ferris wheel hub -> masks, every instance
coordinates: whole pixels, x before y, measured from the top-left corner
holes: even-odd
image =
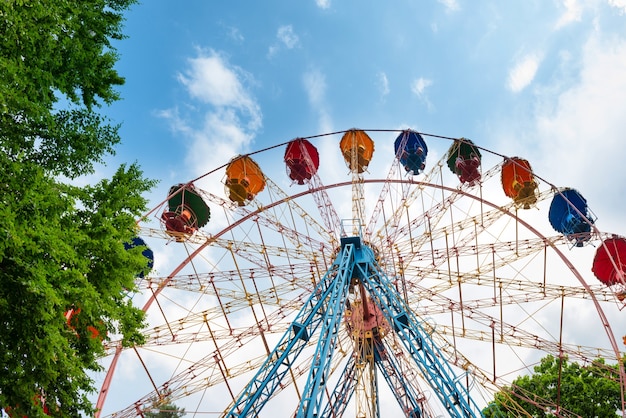
[[[352,338],[355,339],[372,338],[381,339],[386,335],[390,328],[389,324],[386,320],[380,308],[370,299],[366,297],[365,301],[359,300],[352,303],[349,308],[345,310],[344,317]]]

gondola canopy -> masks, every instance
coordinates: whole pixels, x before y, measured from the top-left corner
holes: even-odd
[[[477,183],[481,177],[480,169],[482,156],[479,150],[471,140],[465,138],[455,139],[447,154],[447,164],[451,171],[458,176],[461,182],[473,185]]]
[[[405,130],[398,136],[394,142],[394,149],[396,157],[407,172],[417,175],[423,171],[425,167],[425,163],[428,152],[428,148],[422,136],[417,132],[410,130]]]
[[[291,180],[301,185],[312,178],[319,168],[319,154],[316,148],[307,139],[295,139],[287,144],[284,157],[288,175]]]
[[[198,229],[206,225],[210,218],[210,210],[208,206],[192,184],[179,184],[169,188],[168,209],[162,214],[161,219],[165,226],[166,233],[180,242],[184,241]]]
[[[598,280],[608,286],[620,283],[624,283],[624,276],[626,269],[626,239],[619,237],[613,237],[603,241],[602,245],[598,247],[593,261],[592,270]]]
[[[513,199],[516,205],[528,209],[537,202],[536,190],[538,186],[535,180],[530,164],[527,160],[517,157],[506,158],[502,166],[501,176],[502,186],[505,193],[508,197]]]
[[[354,129],[348,131],[343,135],[339,145],[343,156],[350,170],[359,174],[365,172],[373,156],[374,148],[374,142],[365,131]]]
[[[556,194],[551,203],[548,215],[551,226],[558,232],[562,233],[569,239],[575,242],[576,246],[583,246],[590,238],[591,227],[595,220],[592,216],[587,205],[587,201],[578,191],[568,188]]]
[[[149,248],[143,239],[137,236],[128,243],[124,243],[124,248],[127,250],[131,250],[138,247],[143,249],[142,254],[146,260],[145,268],[138,272],[137,277],[142,278],[153,268],[154,264],[154,255],[153,251]]]
[[[256,162],[248,156],[237,156],[230,161],[226,168],[226,178],[225,183],[229,199],[241,206],[254,199],[256,195],[262,191],[266,184],[265,176]]]

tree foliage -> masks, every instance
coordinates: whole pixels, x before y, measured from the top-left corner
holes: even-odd
[[[619,364],[607,365],[602,358],[587,365],[580,365],[575,362],[570,362],[567,357],[560,359],[548,355],[535,367],[532,375],[519,376],[512,384],[495,395],[494,399],[483,412],[486,418],[516,416],[541,417],[556,416],[578,416],[591,418],[595,417],[602,418],[617,416],[617,411],[621,409],[621,390],[619,378]]]
[[[180,408],[173,403],[169,397],[165,397],[163,400],[155,402],[155,405],[152,411],[147,411],[143,413],[145,418],[180,418],[184,417],[185,413],[185,408]]]
[[[115,88],[124,81],[114,68],[117,58],[112,40],[122,39],[123,13],[135,0],[1,0],[0,8],[0,406],[15,416],[43,417],[45,408],[51,416],[93,415],[93,407],[86,396],[95,389],[88,372],[100,369],[97,359],[104,353],[103,341],[114,334],[122,333],[125,345],[140,342],[143,313],[131,304],[127,296],[134,288],[134,278],[148,267],[140,247],[128,251],[124,245],[135,235],[135,220],[144,212],[147,201],[141,196],[155,184],[146,178],[136,164],[120,166],[112,177],[82,187],[74,180],[94,173],[95,165],[104,162],[120,141],[119,128],[97,112],[102,106],[119,99]]]

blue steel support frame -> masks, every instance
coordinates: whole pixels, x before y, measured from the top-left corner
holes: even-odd
[[[337,294],[337,283],[342,284],[347,290],[346,279],[349,284],[353,266],[354,250],[354,245],[345,245],[342,249],[332,266],[316,286],[313,292],[296,317],[290,328],[283,336],[254,377],[244,389],[224,417],[239,417],[258,416],[261,410],[281,381],[318,327],[323,322],[327,321],[326,309],[330,295]],[[320,339],[318,345],[324,342]],[[337,316],[335,311],[333,316]]]
[[[328,376],[341,322],[346,304],[348,292],[353,270],[352,263],[354,256],[352,249],[352,244],[348,244],[340,254],[339,269],[334,283],[333,290],[325,312],[321,331],[311,367],[296,416],[310,418],[319,416],[322,398],[325,392],[325,386]]]
[[[231,418],[257,416],[265,404],[280,385],[283,378],[321,324],[322,330],[316,348],[313,362],[296,416],[300,418],[309,417],[336,416],[344,411],[354,389],[354,359],[350,359],[325,408],[321,409],[322,401],[351,280],[356,279],[360,280],[389,323],[434,392],[453,418],[482,417],[481,411],[458,380],[439,349],[392,285],[391,281],[379,268],[373,250],[361,243],[360,236],[341,238],[341,249],[333,264],[317,285],[313,292],[296,317],[290,328],[283,336],[254,377],[244,389],[225,416]],[[414,408],[405,412],[411,417],[420,417],[423,413],[419,407],[419,395],[406,385],[401,389],[401,373],[397,364],[382,358],[383,347],[375,347],[377,364],[402,407]]]
[[[421,325],[415,315],[406,305],[395,289],[387,276],[378,267],[374,261],[370,266],[369,274],[364,280],[364,285],[393,328],[399,338],[421,371],[427,381],[451,416],[461,418],[482,416],[481,410],[471,398],[466,388],[460,384],[452,369],[441,352]]]
[[[389,349],[382,340],[375,343],[375,361],[376,365],[387,382],[399,405],[407,417],[414,418],[421,418],[423,414],[421,406],[421,402],[423,395],[416,392],[414,386],[405,381],[400,364],[399,359],[392,355],[388,355]]]
[[[341,417],[346,409],[348,403],[353,395],[356,384],[355,376],[356,372],[355,367],[355,359],[353,355],[351,355],[341,375],[341,379],[337,383],[335,388],[331,393],[328,401],[319,418],[326,417],[333,417],[331,418]]]

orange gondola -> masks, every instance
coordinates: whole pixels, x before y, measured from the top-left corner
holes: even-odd
[[[226,168],[226,178],[225,183],[229,199],[241,206],[254,199],[256,195],[264,189],[266,183],[264,174],[256,162],[248,156],[238,156],[233,158]]]
[[[534,178],[530,164],[527,160],[517,157],[506,158],[502,167],[502,183],[503,189],[506,195],[514,200],[516,205],[521,206],[525,209],[529,209],[537,201],[536,190],[538,186]]]
[[[68,326],[78,335],[78,331],[75,329],[79,326],[81,309],[76,307],[73,307],[66,311],[64,315],[67,321]],[[92,339],[99,339],[100,341],[104,340],[100,333],[100,330],[93,325],[87,325],[86,328],[89,332]]]
[[[50,415],[50,409],[46,403],[45,398],[41,393],[37,395],[33,396],[33,404],[37,406],[41,405],[42,412],[46,415]],[[4,407],[4,411],[9,418],[13,418],[16,416],[13,412],[13,407]],[[25,415],[22,415],[23,418],[29,418]],[[0,416],[2,416],[1,412]]]
[[[346,132],[343,136],[340,142],[340,148],[343,156],[350,170],[360,174],[365,172],[373,156],[374,148],[374,141],[368,136],[366,132],[362,130],[353,129]]]

